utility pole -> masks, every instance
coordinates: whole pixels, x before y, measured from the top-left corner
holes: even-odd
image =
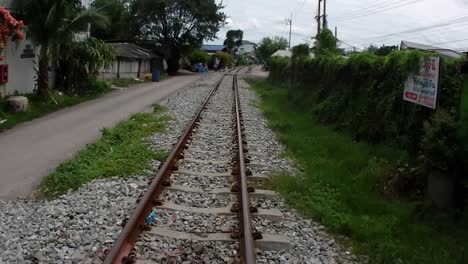
[[[323,0],[318,0],[318,14],[316,18],[317,20],[317,37],[321,32],[321,1]]]
[[[286,23],[289,24],[289,50],[291,50],[291,45],[292,31],[293,15],[291,12],[290,17],[290,18],[285,20]]]
[[[323,21],[323,27],[324,29],[327,28],[327,16],[326,11],[327,13],[327,0],[323,0],[324,4]]]
[[[337,32],[337,26],[335,26],[335,39],[338,39]]]

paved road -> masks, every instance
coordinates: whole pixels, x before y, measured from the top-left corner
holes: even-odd
[[[0,134],[0,199],[6,200],[30,195],[36,186],[61,163],[71,158],[87,144],[94,142],[101,136],[101,128],[111,127],[120,121],[127,119],[133,114],[145,111],[153,104],[163,100],[199,77],[199,75],[186,74],[158,83],[146,84],[120,91],[115,91],[95,100],[62,110],[46,116],[18,126],[13,129]]]

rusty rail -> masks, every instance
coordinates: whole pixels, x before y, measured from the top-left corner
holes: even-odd
[[[127,222],[118,237],[113,246],[105,258],[104,264],[121,264],[124,259],[129,258],[135,242],[138,238],[141,232],[145,227],[146,218],[153,208],[153,204],[159,196],[163,188],[173,171],[175,170],[177,162],[180,158],[186,144],[189,139],[191,138],[194,128],[196,128],[201,118],[201,113],[203,112],[212,96],[221,84],[225,76],[223,76],[214,87],[205,101],[198,111],[196,116],[188,126],[185,132],[174,148],[153,180],[132,215]]]
[[[251,215],[249,194],[248,190],[247,179],[242,132],[243,128],[243,125],[241,121],[242,115],[240,107],[240,101],[237,83],[237,75],[233,75],[233,87],[235,95],[236,124],[237,130],[238,158],[237,156],[238,161],[237,178],[239,190],[238,194],[239,208],[240,240],[240,250],[242,263],[249,264],[256,264],[256,259],[255,244],[253,234],[252,216]]]

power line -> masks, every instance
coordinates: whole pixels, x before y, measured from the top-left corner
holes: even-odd
[[[351,20],[360,19],[363,17],[365,17],[380,13],[390,10],[399,8],[417,3],[424,1],[425,0],[412,0],[412,1],[399,4],[399,5],[388,6],[387,8],[372,10],[367,11],[369,12],[364,12],[347,18],[339,19],[338,18],[337,22],[342,22]]]
[[[394,33],[389,34],[381,36],[375,37],[366,38],[358,40],[356,40],[360,42],[368,40],[374,40],[378,39],[378,40],[382,39],[386,39],[393,36],[402,35],[410,33],[414,33],[424,31],[431,30],[437,28],[445,27],[450,25],[463,23],[468,21],[468,16],[463,16],[465,17],[460,17],[446,22],[435,24],[428,26],[420,27],[412,29]]]
[[[468,41],[468,39],[462,39],[460,40],[448,41],[446,42],[432,43],[429,45],[436,45],[449,44],[461,42],[466,41]]]
[[[379,10],[385,8],[393,7],[393,6],[406,3],[414,0],[400,0],[393,3],[382,3],[374,5],[372,5],[366,8],[360,9],[347,13],[340,15],[340,17],[336,20],[341,20],[354,17],[358,15]]]

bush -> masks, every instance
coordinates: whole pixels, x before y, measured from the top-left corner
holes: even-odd
[[[195,51],[193,51],[189,58],[190,62],[192,65],[195,64],[200,63],[204,64],[208,63],[208,62],[210,58],[209,54],[203,51],[197,50]]]
[[[212,60],[218,59],[226,66],[232,66],[234,63],[234,58],[231,54],[223,52],[219,52],[212,56]]]
[[[363,140],[374,143],[383,142],[401,147],[416,156],[422,155],[426,171],[443,169],[446,175],[450,177],[463,170],[463,161],[468,159],[467,155],[461,151],[464,142],[468,142],[468,135],[459,136],[460,127],[459,116],[467,116],[461,112],[460,99],[463,86],[463,77],[458,71],[456,60],[443,58],[441,69],[441,81],[438,112],[403,100],[404,83],[410,74],[418,70],[420,59],[431,54],[414,51],[395,51],[386,56],[377,56],[371,53],[359,53],[351,55],[348,59],[334,55],[324,55],[313,59],[291,60],[283,58],[272,59],[270,80],[278,82],[294,82],[295,93],[307,98],[309,103],[307,107],[321,122],[334,125],[337,129],[346,130],[358,141]],[[468,111],[466,106],[463,111]]]

